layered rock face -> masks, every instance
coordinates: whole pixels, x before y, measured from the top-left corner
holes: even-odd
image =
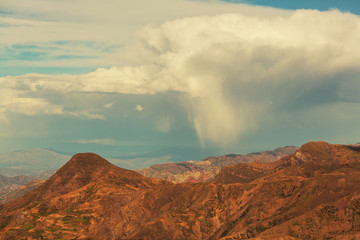
[[[89,153],[76,155],[52,177],[36,189],[17,199],[0,207],[0,239],[97,239],[325,239],[360,239],[360,146],[333,145],[323,142],[311,142],[304,145],[295,153],[269,163],[242,163],[225,167],[209,182],[176,184],[158,179],[145,177],[135,172],[116,167],[97,155]]]

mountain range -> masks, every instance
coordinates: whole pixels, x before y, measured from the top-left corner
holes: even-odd
[[[6,174],[12,176],[13,181],[4,181],[0,182],[0,203],[4,203],[27,191],[31,190],[38,186],[45,180],[52,176],[64,161],[65,157],[70,157],[54,150],[44,149],[32,149],[34,150],[20,151],[0,155],[0,159],[6,159],[7,161],[0,162],[0,166],[8,166],[6,162],[12,162],[14,168]],[[236,163],[252,161],[263,161],[267,162],[275,160],[290,153],[294,153],[297,147],[285,147],[283,148],[278,148],[272,151],[258,152],[244,155],[230,154],[225,156],[211,157],[206,158],[202,161],[190,161],[175,163],[170,163],[156,164],[148,168],[137,170],[136,171],[145,176],[159,178],[174,182],[189,182],[206,181],[212,179],[220,170],[224,166]],[[118,166],[123,166],[124,162],[136,161],[140,161],[141,158],[125,160],[117,159],[110,159],[109,161]],[[28,170],[35,169],[36,165],[41,165],[40,170]],[[159,151],[155,154],[163,154],[165,151]],[[5,173],[8,168],[3,168]],[[10,178],[4,175],[4,179]],[[149,164],[149,161],[142,164]],[[19,175],[13,176],[16,172]],[[30,161],[36,158],[38,158],[34,161]],[[22,156],[25,159],[21,160]],[[50,168],[52,170],[45,170]]]
[[[360,239],[360,146],[329,144],[325,142],[311,142],[304,145],[294,153],[271,162],[247,162],[226,166],[210,181],[193,183],[174,183],[164,180],[146,177],[136,172],[115,166],[96,154],[90,153],[76,154],[51,177],[37,188],[10,202],[0,206],[0,239],[7,239],[236,239]]]
[[[9,177],[0,175],[0,203],[2,203],[9,199],[9,193],[16,191],[31,180],[31,177],[22,175],[20,176]]]
[[[131,169],[135,166],[148,166],[152,163],[159,163],[144,169],[136,170],[144,176],[159,178],[174,182],[197,181],[205,181],[213,178],[218,171],[224,166],[235,163],[260,160],[263,161],[271,161],[296,151],[297,147],[286,147],[276,149],[272,151],[258,152],[245,155],[231,154],[225,156],[213,157],[209,157],[201,161],[189,161],[177,163],[175,162],[160,163],[170,159],[175,160],[186,159],[191,156],[196,156],[196,150],[186,154],[180,154],[179,149],[170,148],[147,153],[142,153],[134,159],[118,159],[112,158],[108,161],[118,166]],[[4,180],[12,176],[13,181],[0,181],[0,203],[4,203],[25,192],[34,188],[42,182],[41,180],[46,180],[54,174],[70,157],[65,153],[49,149],[43,149],[39,148],[35,149],[11,152],[0,154],[0,179],[3,175]],[[169,150],[175,150],[171,155]],[[169,158],[170,155],[177,158]],[[29,181],[29,185],[24,185]]]
[[[0,175],[4,175],[9,177],[19,175],[24,175],[33,176],[41,173],[48,170],[55,170],[59,168],[67,162],[71,156],[59,153],[48,149],[37,148],[35,149],[25,150],[21,150],[12,152],[0,153]]]
[[[21,150],[10,152],[0,153],[0,175],[11,177],[13,176],[24,175],[33,176],[49,170],[57,170],[68,161],[74,153],[68,153],[51,149],[41,148],[34,148],[36,149]],[[176,147],[169,147],[145,152],[133,153],[123,153],[116,156],[111,156],[106,158],[112,163],[120,167],[131,169],[140,169],[149,167],[155,164],[159,164],[171,162],[179,162],[191,160],[200,160],[215,152],[214,150],[210,149],[180,148]]]
[[[287,155],[294,153],[299,148],[294,146],[289,146],[280,148],[270,151],[258,152],[250,153],[245,155],[235,154],[230,154],[222,156],[213,157],[208,157],[201,161],[192,161],[180,162],[157,164],[144,169],[136,170],[138,172],[143,175],[148,177],[159,178],[176,183],[187,182],[201,182],[210,180],[220,171],[222,167],[233,164],[248,162],[271,162]]]

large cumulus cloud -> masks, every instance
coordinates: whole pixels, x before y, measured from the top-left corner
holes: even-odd
[[[32,92],[48,90],[65,92],[106,92],[128,94],[153,94],[170,91],[181,92],[181,100],[188,113],[189,119],[202,143],[208,142],[225,144],[239,137],[242,133],[254,129],[268,119],[276,119],[276,115],[342,102],[360,103],[360,49],[357,45],[360,41],[360,17],[347,13],[343,13],[336,10],[324,12],[312,10],[297,10],[291,14],[277,17],[271,16],[261,17],[232,14],[186,18],[164,23],[159,26],[149,26],[138,33],[138,44],[129,48],[127,55],[132,58],[132,65],[107,69],[100,69],[91,73],[80,75],[59,75],[55,76],[34,74],[1,78],[0,83],[8,88],[25,90]]]

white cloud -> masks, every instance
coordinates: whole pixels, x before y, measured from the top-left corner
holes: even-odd
[[[0,119],[6,122],[8,114],[20,114],[25,115],[32,116],[40,114],[51,115],[57,115],[64,114],[63,108],[61,105],[57,105],[49,103],[46,99],[40,98],[36,98],[20,97],[19,95],[22,91],[14,89],[8,88],[0,88]]]
[[[93,144],[110,145],[114,145],[112,146],[118,145],[117,141],[116,141],[112,139],[104,138],[106,139],[81,139],[73,140],[74,143],[85,144]]]
[[[137,104],[135,109],[140,112],[144,110],[144,106],[143,108],[140,104]]]
[[[330,84],[334,80],[334,76],[352,71],[358,72],[360,66],[360,49],[356,46],[360,39],[360,20],[358,16],[337,11],[322,12],[309,10],[297,10],[289,16],[275,17],[252,17],[236,14],[226,14],[213,17],[198,17],[181,19],[163,24],[159,27],[149,27],[139,34],[140,42],[150,58],[146,61],[154,64],[160,70],[154,71],[151,83],[147,89],[159,92],[168,90],[186,93],[190,97],[185,105],[189,113],[189,119],[193,124],[201,141],[226,144],[232,141],[242,133],[254,129],[265,116],[270,114],[267,102],[273,102],[273,108],[284,108],[286,104],[324,84]]]
[[[112,102],[108,103],[102,106],[105,108],[112,108],[113,106],[116,102]]]
[[[101,138],[97,139],[76,139],[72,141],[73,143],[84,144],[96,144],[114,146],[134,146],[143,145],[144,143],[137,141],[119,141],[114,139],[108,138]],[[123,155],[126,153],[119,153]],[[131,154],[135,154],[137,153],[133,153]]]
[[[17,114],[30,116],[41,115],[62,115],[76,118],[87,119],[96,119],[105,120],[106,118],[100,114],[96,113],[98,110],[95,109],[91,110],[86,109],[78,111],[65,111],[63,105],[55,104],[50,103],[47,99],[42,98],[30,97],[25,97],[21,96],[26,92],[11,88],[0,88],[0,120],[4,121],[8,121],[8,114]]]
[[[66,115],[76,118],[83,119],[106,120],[106,117],[98,113],[93,112],[88,110],[81,110],[83,111],[67,112]]]
[[[33,115],[44,114],[53,115],[64,114],[62,106],[58,105],[53,105],[44,99],[38,98],[15,98],[15,99],[6,105],[7,109],[14,113],[18,113],[31,116]]]
[[[132,60],[132,65],[119,67],[101,68],[91,73],[79,75],[51,75],[29,74],[21,76],[0,78],[0,84],[13,89],[26,89],[26,91],[97,92],[131,94],[153,94],[171,91],[183,93],[183,102],[199,138],[203,143],[210,142],[218,144],[226,144],[245,132],[256,128],[261,120],[272,117],[272,111],[280,111],[302,101],[308,101],[308,94],[315,99],[322,96],[313,96],[315,90],[330,85],[337,101],[345,101],[346,92],[358,83],[360,64],[360,18],[355,15],[334,11],[322,12],[311,10],[298,10],[293,12],[285,11],[277,17],[272,14],[262,16],[237,14],[230,14],[185,18],[167,22],[159,26],[148,26],[138,34],[138,45],[127,49],[127,54]],[[338,80],[349,72],[353,75],[347,80]],[[357,101],[358,97],[351,97],[352,101]]]
[[[10,13],[0,15],[0,22],[9,26],[1,28],[0,43],[0,48],[12,49],[13,45],[27,45],[36,46],[29,52],[36,51],[45,59],[24,60],[5,54],[9,60],[1,64],[11,67],[23,66],[36,67],[53,66],[60,67],[93,67],[119,65],[127,64],[123,56],[126,56],[119,45],[130,45],[134,40],[135,31],[149,24],[158,24],[171,20],[188,16],[209,15],[230,12],[239,12],[251,15],[284,15],[288,12],[262,7],[256,7],[240,4],[231,4],[218,1],[207,2],[180,0],[120,0],[116,1],[110,0],[97,1],[93,0],[61,1],[33,0],[24,0],[12,1],[1,1],[1,10]],[[79,60],[77,56],[94,56]],[[58,59],[62,54],[71,57]]]

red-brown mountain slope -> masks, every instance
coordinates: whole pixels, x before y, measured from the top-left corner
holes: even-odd
[[[9,194],[15,190],[19,189],[22,185],[26,184],[27,182],[31,180],[31,177],[30,177],[23,175],[11,177],[3,176],[0,175],[0,203],[1,203],[5,202]]]
[[[5,203],[17,198],[34,189],[40,186],[47,179],[51,177],[56,171],[54,170],[49,170],[32,177],[24,175],[10,177],[0,176],[0,203]],[[7,181],[3,181],[6,180],[7,178]]]
[[[235,165],[224,168],[212,182],[174,184],[157,179],[147,178],[135,172],[116,167],[94,154],[77,154],[51,178],[37,189],[20,198],[2,206],[0,212],[0,229],[1,239],[87,239],[315,239],[360,239],[360,147],[328,144],[323,142],[312,142],[305,145],[295,153],[272,163],[248,163]]]
[[[231,154],[223,156],[213,157],[209,157],[201,161],[191,161],[175,163],[171,163],[157,164],[145,169],[137,170],[141,174],[148,177],[163,179],[174,183],[191,182],[202,182],[210,180],[220,171],[222,167],[233,164],[251,162],[271,162],[279,159],[287,155],[295,153],[298,147],[290,146],[279,148],[272,151],[268,151],[251,153],[245,155]]]
[[[7,192],[2,195],[2,203],[6,203],[10,201],[18,198],[35,189],[45,182],[45,180],[39,179],[35,179],[37,180],[32,180],[21,186],[17,186],[14,190],[10,191]]]

